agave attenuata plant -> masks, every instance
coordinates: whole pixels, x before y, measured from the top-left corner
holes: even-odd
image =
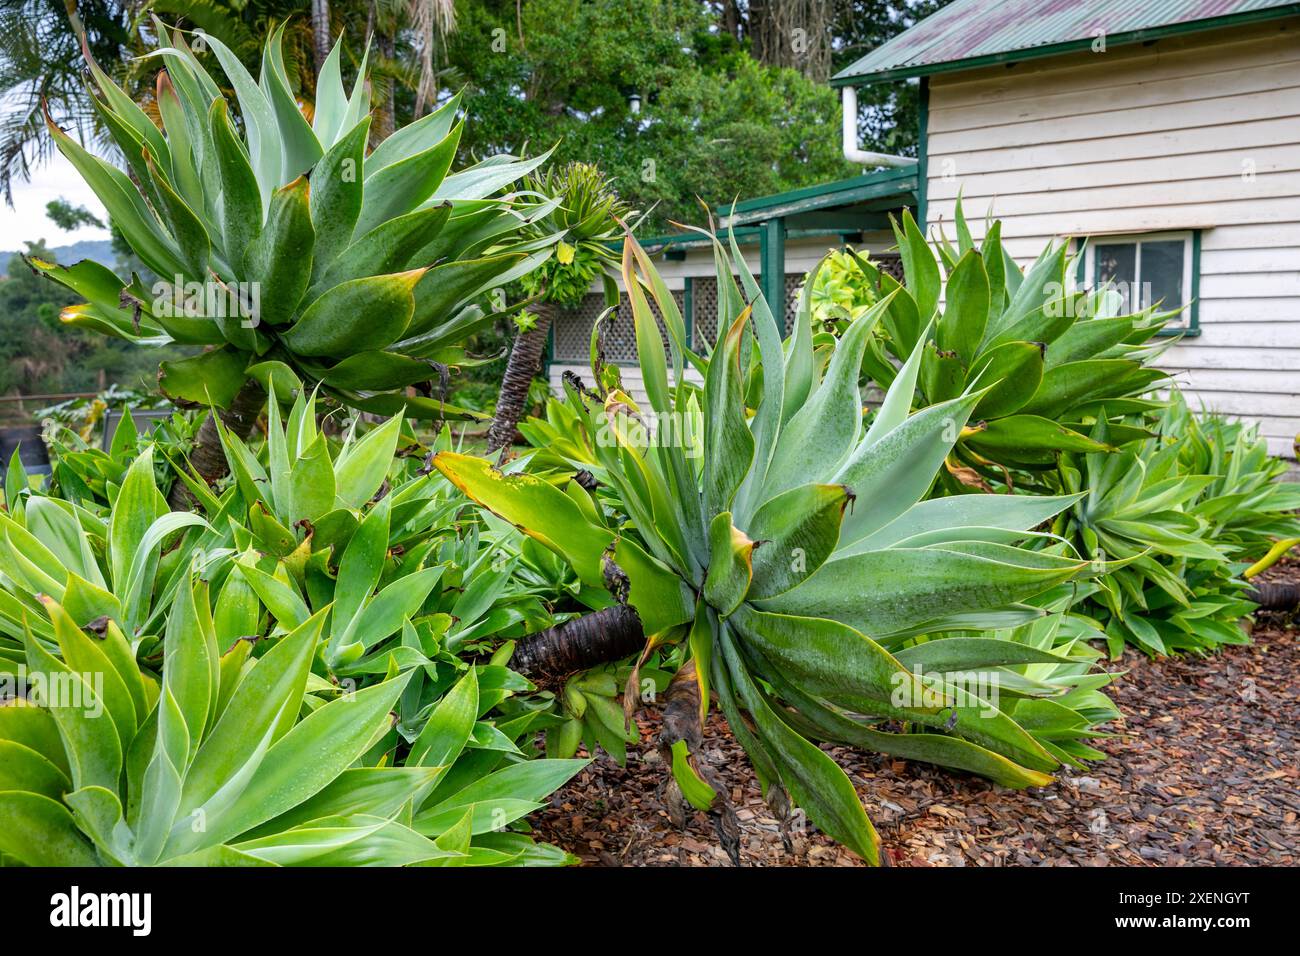
[[[715,691],[731,730],[746,750],[770,799],[787,792],[822,829],[873,863],[877,858],[876,835],[849,780],[813,740],[844,742],[983,774],[1009,787],[1045,784],[1062,759],[1015,718],[1013,701],[1000,706],[955,682],[953,671],[1065,661],[1054,651],[1026,643],[957,636],[922,642],[917,636],[1010,627],[1043,615],[1022,601],[1081,574],[1089,565],[1054,539],[1028,531],[1068,506],[1075,498],[973,495],[922,501],[969,417],[997,381],[910,413],[922,353],[914,351],[867,424],[857,380],[868,338],[892,305],[889,294],[850,324],[824,368],[815,355],[806,302],[787,343],[738,251],[719,253],[720,337],[708,360],[686,353],[684,324],[668,290],[641,249],[628,238],[622,266],[650,408],[642,409],[618,389],[601,396],[569,387],[569,401],[595,459],[587,469],[619,509],[610,513],[576,480],[559,486],[537,475],[500,473],[484,460],[444,451],[433,464],[475,499],[565,557],[593,593],[608,586],[619,611],[632,610],[653,644],[684,633],[691,653],[668,696],[692,702],[689,720],[664,718],[678,776],[687,797],[706,806],[715,797],[680,749],[698,744],[700,724]],[[600,644],[609,619],[596,614],[591,628],[569,627],[566,639]],[[707,368],[702,396],[681,375],[686,360]],[[650,303],[658,305],[670,343],[673,378]],[[730,276],[740,274],[750,306]],[[897,732],[896,721],[920,732]],[[1035,551],[1018,545],[1033,537]]]
[[[161,680],[141,671],[123,630],[111,619],[93,636],[50,598],[45,601],[53,644],[28,632],[20,693],[0,698],[0,855],[33,866],[210,865],[450,865],[553,864],[571,862],[565,854],[503,829],[585,765],[573,760],[508,761],[515,738],[491,727],[493,750],[475,750],[480,714],[500,699],[500,688],[482,686],[497,664],[470,668],[439,701],[395,767],[392,713],[417,670],[407,670],[359,690],[326,681],[312,672],[328,612],[317,612],[257,657],[250,652],[254,638],[236,637],[212,616],[206,584],[191,576],[177,596],[167,620]]]
[[[920,352],[916,408],[939,404],[977,389],[983,393],[954,448],[944,480],[950,492],[987,481],[1014,481],[1008,469],[1048,469],[1062,452],[1098,453],[1151,435],[1123,415],[1152,413],[1161,403],[1145,395],[1169,377],[1149,364],[1175,340],[1154,338],[1176,313],[1148,309],[1126,315],[1121,295],[1111,289],[1080,290],[1069,279],[1076,269],[1066,241],[1050,245],[1023,271],[1001,243],[1001,222],[991,221],[981,244],[974,243],[959,200],[956,211],[956,246],[941,238],[931,246],[907,211],[894,227],[906,280],[902,284],[864,259],[857,259],[873,290],[891,298],[867,350],[865,369],[883,388],[893,381],[899,364]],[[1107,445],[1099,445],[1090,433],[1099,416],[1113,420]]]
[[[69,267],[37,261],[34,266],[88,301],[64,310],[62,320],[134,341],[208,346],[195,357],[162,364],[159,386],[173,400],[229,409],[232,421],[251,424],[271,374],[283,389],[316,383],[348,405],[379,413],[438,418],[465,413],[429,395],[451,365],[463,363],[465,337],[495,318],[477,303],[482,294],[526,274],[551,254],[551,238],[521,231],[528,217],[544,214],[551,204],[499,194],[546,158],[521,161],[499,156],[451,173],[462,131],[458,96],[367,151],[370,118],[364,59],[351,94],[343,89],[338,45],[321,71],[311,123],[290,93],[277,30],[264,49],[260,80],[254,80],[234,54],[215,37],[200,35],[236,93],[242,117],[238,125],[221,90],[181,32],[159,24],[157,106],[161,127],[87,57],[96,86],[95,107],[127,163],[129,174],[90,154],[50,121],[56,144],[99,197],[132,250],[158,279],[149,285],[137,274],[125,280],[88,259]],[[195,465],[206,478],[221,474],[224,461],[213,429],[200,433]],[[426,395],[407,396],[407,386],[425,386]]]

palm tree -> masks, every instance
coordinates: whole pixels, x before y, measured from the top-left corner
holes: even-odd
[[[612,247],[630,211],[613,190],[612,184],[594,165],[576,162],[529,179],[526,187],[559,202],[556,208],[533,226],[540,235],[561,235],[556,255],[521,281],[534,302],[527,307],[507,364],[488,438],[488,451],[495,451],[511,444],[525,408],[532,379],[540,369],[548,333],[559,308],[578,306],[598,276],[610,277],[617,267],[617,257]]]
[[[42,103],[61,126],[74,130],[78,140],[93,146],[106,147],[108,143],[85,88],[80,69],[83,42],[97,61],[106,64],[115,78],[129,86],[125,60],[142,47],[129,4],[93,0],[76,4],[59,0],[0,0],[0,189],[11,206],[13,183],[29,180],[32,171],[54,154],[53,141],[46,135]]]

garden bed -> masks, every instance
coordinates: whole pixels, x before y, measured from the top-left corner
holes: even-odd
[[[1097,744],[1109,757],[1085,770],[1060,774],[1056,785],[1037,790],[1011,791],[974,777],[841,747],[832,753],[858,789],[894,866],[1015,865],[1293,865],[1299,861],[1300,697],[1294,677],[1300,670],[1296,628],[1265,620],[1255,627],[1254,646],[1230,648],[1214,658],[1149,660],[1131,651],[1111,668],[1128,670],[1109,690],[1126,717],[1119,737]],[[707,814],[692,813],[683,831],[673,825],[657,790],[665,775],[650,740],[659,723],[653,708],[640,719],[644,742],[630,749],[626,769],[603,756],[553,797],[550,807],[533,818],[539,837],[564,847],[590,865],[729,865]],[[859,865],[859,860],[808,825],[787,835],[765,804],[743,752],[715,713],[706,729],[705,755],[736,805],[741,829],[741,864],[762,866]]]

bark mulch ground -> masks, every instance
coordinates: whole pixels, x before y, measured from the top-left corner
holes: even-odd
[[[846,748],[829,750],[855,783],[893,865],[914,866],[1267,864],[1293,865],[1300,861],[1300,730],[1300,636],[1283,621],[1261,620],[1254,630],[1254,646],[1232,648],[1213,658],[1150,661],[1131,652],[1113,668],[1129,670],[1110,689],[1125,717],[1120,737],[1097,745],[1110,756],[1085,770],[1062,773],[1054,786],[1016,792],[970,776]],[[654,710],[641,717],[642,745],[629,748],[628,767],[622,768],[603,755],[533,817],[538,836],[571,851],[589,865],[730,865],[707,814],[692,813],[684,830],[673,825],[657,790],[665,774],[650,740],[659,727]],[[796,817],[786,831],[765,804],[744,753],[715,715],[706,729],[706,759],[731,794],[741,825],[741,864],[757,866],[854,866],[862,862]]]

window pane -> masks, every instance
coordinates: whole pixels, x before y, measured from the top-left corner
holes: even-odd
[[[1133,288],[1135,283],[1136,245],[1132,243],[1098,245],[1095,252],[1096,270],[1096,282],[1098,289],[1108,281],[1124,299],[1126,312],[1134,311],[1135,303]]]
[[[1181,240],[1146,242],[1141,243],[1141,267],[1142,289],[1141,306],[1145,308],[1160,301],[1162,310],[1177,309],[1185,303],[1183,286],[1185,242]]]

